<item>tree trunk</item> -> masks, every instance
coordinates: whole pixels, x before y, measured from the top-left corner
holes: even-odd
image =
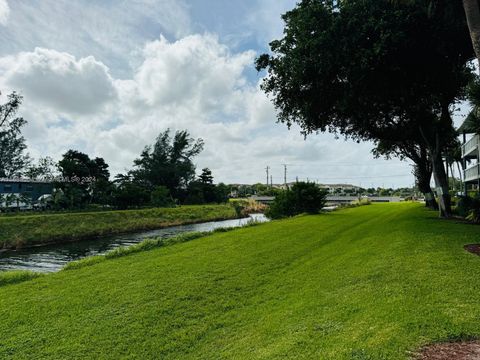
[[[465,12],[474,50],[477,58],[480,63],[480,6],[478,0],[463,0],[463,5]]]
[[[425,198],[425,206],[433,210],[438,210],[438,205],[433,191],[431,188],[430,184],[432,173],[430,166],[429,166],[428,162],[424,164],[416,164],[415,169],[415,175],[417,179],[418,188]]]
[[[431,157],[433,172],[434,177],[437,189],[439,206],[440,216],[447,218],[452,216],[451,208],[451,197],[450,197],[448,180],[443,161],[442,157],[441,152],[437,150],[438,151],[432,151]]]

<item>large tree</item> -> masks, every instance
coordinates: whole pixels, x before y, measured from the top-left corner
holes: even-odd
[[[26,125],[27,121],[21,117],[16,116],[23,99],[19,94],[14,92],[8,96],[8,101],[4,104],[0,106],[0,177],[16,177],[21,175],[30,161],[28,154],[25,153],[26,147],[25,140],[21,133],[22,127]]]
[[[471,38],[474,50],[475,50],[476,56],[480,63],[480,4],[478,0],[463,0],[463,4],[468,24]]]
[[[87,203],[93,203],[106,204],[112,189],[109,179],[110,175],[107,164],[103,158],[98,158],[91,159],[87,154],[74,150],[69,150],[64,154],[62,158],[58,163],[58,168],[63,178],[57,185],[63,191],[66,198],[68,207],[77,207],[85,205]]]
[[[195,179],[195,166],[192,159],[203,151],[204,144],[202,139],[193,139],[187,131],[177,131],[172,139],[169,129],[159,134],[153,146],[146,146],[139,158],[134,161],[135,169],[130,172],[135,182],[141,184],[151,191],[158,186],[164,186],[169,190],[171,195],[176,199],[183,200],[188,184]]]
[[[376,147],[373,151],[376,157],[384,156],[388,159],[394,156],[403,160],[406,159],[410,159],[414,164],[413,175],[415,176],[416,184],[418,188],[425,198],[425,205],[431,209],[438,210],[438,204],[435,199],[434,193],[431,187],[432,169],[432,165],[425,147],[414,141],[402,140],[398,142],[392,141],[379,141]]]
[[[35,180],[39,180],[50,181],[54,180],[56,172],[56,163],[52,158],[47,156],[48,157],[43,157],[39,158],[36,164],[32,164],[28,166],[24,173],[24,176],[30,179]]]
[[[279,120],[287,124],[298,123],[306,134],[318,131],[331,131],[362,140],[397,142],[406,128],[413,136],[413,140],[427,150],[439,192],[440,207],[444,216],[450,215],[450,198],[448,192],[448,181],[442,159],[443,152],[455,139],[451,115],[452,105],[462,98],[465,85],[471,80],[471,70],[466,63],[474,56],[465,21],[457,21],[463,10],[461,3],[438,0],[441,5],[429,10],[417,3],[398,4],[383,0],[359,0],[341,1],[304,0],[283,16],[285,23],[284,37],[271,43],[272,55],[264,54],[257,59],[257,69],[268,69],[268,75],[262,86],[265,91],[273,96],[273,101],[279,112]]]

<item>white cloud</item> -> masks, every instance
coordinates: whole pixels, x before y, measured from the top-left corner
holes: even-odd
[[[80,0],[57,0],[25,1],[15,0],[10,2],[11,14],[8,28],[0,30],[0,56],[30,50],[37,47],[61,50],[74,55],[78,58],[91,55],[109,66],[114,74],[124,77],[131,76],[130,66],[137,64],[137,56],[145,41],[156,39],[160,33],[167,34],[169,38],[178,39],[191,33],[191,21],[188,7],[183,0],[135,0],[127,1],[105,0],[100,1]],[[6,0],[0,0],[0,22],[2,17],[1,4]]]
[[[91,114],[101,111],[105,105],[116,98],[116,90],[108,69],[105,65],[91,57],[82,58],[78,60],[72,55],[48,49],[37,48],[32,52],[24,52],[17,55],[0,59],[0,69],[4,69],[2,80],[6,85],[19,91],[30,101],[43,104],[56,110],[70,114]]]
[[[304,140],[297,127],[290,131],[283,125],[276,125],[273,106],[259,87],[258,80],[248,79],[246,73],[253,65],[254,51],[233,53],[214,36],[209,34],[196,34],[171,42],[163,37],[145,44],[140,62],[129,79],[112,78],[109,67],[92,57],[76,58],[70,54],[41,48],[0,59],[0,83],[22,91],[25,95],[23,114],[30,123],[25,133],[33,153],[58,157],[69,148],[76,148],[91,155],[104,157],[110,165],[113,173],[121,172],[131,167],[133,159],[137,157],[145,145],[152,144],[159,132],[169,128],[173,130],[188,129],[193,137],[202,137],[206,144],[205,151],[198,158],[198,168],[210,167],[218,181],[233,182],[249,182],[264,181],[264,167],[271,165],[274,182],[284,181],[282,163],[292,164],[288,180],[293,180],[298,174],[299,178],[331,182],[347,181],[357,183],[361,181],[355,177],[381,176],[387,166],[392,167],[392,173],[411,173],[407,166],[398,162],[371,161],[370,144],[343,143],[328,135],[312,136]],[[324,162],[334,163],[338,161],[357,165],[353,166],[321,166]],[[409,178],[404,179],[394,179],[399,184],[409,184]]]
[[[168,42],[163,36],[158,40],[147,44],[144,50],[145,60],[136,73],[135,78],[140,94],[150,106],[183,106],[194,107],[200,111],[207,111],[211,109],[217,109],[227,110],[228,106],[233,105],[228,98],[245,86],[246,81],[242,74],[246,66],[252,66],[255,54],[252,50],[237,54],[230,54],[227,47],[219,43],[215,36],[207,34],[188,36],[172,43]]]
[[[9,5],[7,1],[8,0],[0,0],[0,25],[1,25],[5,26],[7,23],[9,17],[10,11]]]

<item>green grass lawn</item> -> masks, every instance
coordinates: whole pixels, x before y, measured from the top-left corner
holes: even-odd
[[[76,358],[81,359],[378,359],[408,359],[410,352],[429,342],[480,337],[480,257],[463,251],[463,244],[480,242],[480,227],[437,219],[435,213],[413,204],[387,204],[366,206],[315,216],[306,216],[212,235],[188,242],[138,253],[70,271],[64,271],[17,284],[0,286],[0,359]]]
[[[41,215],[37,214],[32,215],[6,216],[0,217],[0,248],[11,248],[36,245],[55,242],[72,241],[98,236],[135,231],[145,230],[177,225],[215,220],[236,218],[236,213],[231,205],[219,205],[187,206],[172,208],[160,208],[136,210],[95,212],[50,214]]]

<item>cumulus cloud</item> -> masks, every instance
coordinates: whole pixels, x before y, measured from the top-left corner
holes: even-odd
[[[226,98],[245,87],[246,81],[242,74],[245,68],[252,65],[255,54],[252,50],[232,55],[226,46],[219,43],[217,38],[212,35],[206,34],[188,36],[172,43],[168,41],[162,36],[159,40],[148,43],[145,47],[144,52],[145,59],[136,73],[135,78],[141,96],[152,106],[174,105],[179,106],[186,105],[195,107],[200,111],[219,108],[226,111],[225,106],[232,105]]]
[[[107,103],[116,98],[116,90],[112,79],[106,66],[91,56],[79,59],[69,54],[47,49],[37,48],[32,52],[23,52],[15,56],[11,56],[0,59],[0,68],[5,71],[2,77],[3,82],[8,86],[19,91],[27,97],[29,101],[43,104],[59,111],[71,114],[91,114],[101,111]]]
[[[357,163],[359,158],[372,157],[369,153],[370,144],[337,143],[331,136],[313,136],[305,140],[296,127],[290,132],[284,125],[275,125],[276,116],[273,106],[259,87],[259,79],[248,79],[247,71],[253,67],[254,51],[246,51],[233,53],[212,34],[186,36],[173,42],[163,37],[145,44],[141,60],[130,78],[120,79],[112,77],[106,65],[92,57],[76,58],[70,54],[41,48],[0,59],[0,83],[23,92],[25,96],[23,114],[30,123],[25,133],[33,153],[58,157],[69,148],[75,148],[91,155],[104,157],[111,166],[112,173],[123,172],[131,167],[133,159],[137,157],[145,145],[152,144],[159,132],[169,128],[176,130],[188,129],[193,137],[202,137],[207,147],[197,160],[199,168],[210,167],[217,181],[234,182],[264,181],[264,166],[271,165],[275,183],[283,181],[283,163],[293,164],[289,179],[299,178],[323,181],[341,176],[370,176],[379,172],[369,167],[327,168],[316,163],[341,161]]]
[[[9,16],[10,12],[10,9],[7,0],[0,0],[0,25],[6,26]]]

